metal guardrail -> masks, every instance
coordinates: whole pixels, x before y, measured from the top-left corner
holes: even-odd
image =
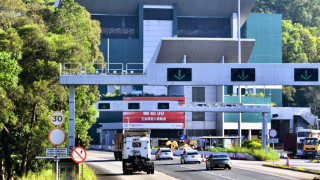
[[[144,63],[128,63],[127,62],[126,67],[127,74],[141,74],[143,73],[143,69]],[[138,67],[143,66],[140,68]]]
[[[104,72],[103,63],[85,63],[85,67],[84,71],[85,75],[89,75],[92,74],[96,75],[100,74],[104,74]]]
[[[81,63],[75,63],[70,62],[66,63],[63,63],[63,65],[60,64],[60,75],[126,75],[143,74],[144,67],[144,63],[126,63],[125,68],[124,67],[124,63],[107,63],[104,67],[103,63],[84,63],[84,67]]]
[[[63,66],[62,72],[60,69],[60,75],[81,75],[82,68],[82,64],[80,63],[64,63]],[[61,66],[60,67],[61,69]]]
[[[123,64],[124,63],[109,63],[105,65],[107,66],[106,67],[105,69],[106,75],[118,74],[122,74],[124,73]]]
[[[189,102],[184,106],[189,107],[228,107],[233,108],[231,107],[238,108],[270,108],[270,104],[249,104],[237,103],[233,103],[215,102],[208,103],[202,102]]]

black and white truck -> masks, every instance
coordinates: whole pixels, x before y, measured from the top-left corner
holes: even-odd
[[[122,164],[123,170],[123,174],[133,174],[133,172],[140,171],[144,171],[148,174],[154,174],[154,162],[151,161],[150,135],[150,130],[148,129],[125,129],[124,131],[123,142]]]

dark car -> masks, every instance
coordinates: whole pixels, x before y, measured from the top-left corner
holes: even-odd
[[[231,170],[231,161],[228,155],[224,153],[218,153],[220,154],[216,154],[210,155],[208,159],[207,158],[206,167],[207,170],[211,169],[212,170],[214,168],[225,168],[223,169],[229,168],[227,169]]]

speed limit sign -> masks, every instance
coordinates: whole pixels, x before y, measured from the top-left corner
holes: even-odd
[[[50,120],[51,124],[53,124],[55,126],[60,126],[64,123],[65,119],[65,118],[64,114],[60,111],[55,111],[53,112],[52,112],[50,116]]]

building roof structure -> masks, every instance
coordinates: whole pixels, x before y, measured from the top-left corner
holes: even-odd
[[[222,63],[222,57],[224,57],[224,63],[238,63],[238,40],[231,38],[162,38],[161,44],[158,56],[157,55],[156,63],[179,63],[183,62],[184,55],[186,55],[186,63]],[[250,57],[255,41],[254,39],[241,39],[241,63],[247,63]]]
[[[198,1],[190,0],[89,0],[76,0],[76,2],[85,7],[92,14],[132,15],[137,15],[139,4],[142,3],[148,5],[169,5],[178,4],[178,16],[188,16],[193,17],[197,16],[212,17],[231,17],[232,14],[237,12],[238,8],[238,0],[196,0]],[[242,26],[246,20],[250,13],[254,3],[257,0],[242,0],[240,5],[241,25]]]

